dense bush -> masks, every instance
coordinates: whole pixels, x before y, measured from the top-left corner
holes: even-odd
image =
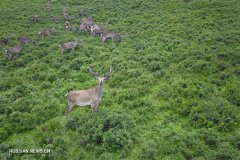
[[[0,1],[1,5],[0,24],[1,38],[10,37],[9,45],[1,44],[0,65],[0,159],[119,159],[239,159],[239,124],[240,86],[239,74],[240,53],[239,42],[240,37],[239,0],[225,1],[214,0],[208,1],[185,0],[179,1],[133,1],[129,0],[117,1],[84,1],[70,0],[65,2],[69,13],[73,17],[70,23],[77,28],[80,19],[74,16],[77,9],[86,9],[88,16],[108,31],[113,31],[120,35],[121,41],[110,41],[103,43],[99,37],[76,31],[68,31],[64,30],[63,4],[59,1],[52,1],[53,11],[45,11],[46,0],[32,1],[21,0],[15,1],[6,1]],[[86,69],[89,65],[93,65],[93,70],[101,74],[105,73],[112,65],[113,71],[111,76],[104,84],[103,94],[99,113],[91,113],[89,108],[77,107],[68,116],[64,116],[66,101],[65,94],[71,90],[86,89],[96,86],[97,81],[90,76]],[[36,46],[29,44],[23,44],[23,53],[9,61],[4,52],[7,48],[18,44],[17,36],[24,36],[32,38],[36,42]],[[51,154],[8,154],[8,148],[47,148],[51,149]],[[73,52],[60,53],[59,44],[79,39],[81,45]],[[56,28],[56,34],[41,39],[36,33],[47,28]],[[34,15],[40,15],[40,23],[31,23],[30,18]],[[59,22],[51,22],[50,15],[59,16]]]
[[[229,131],[233,129],[237,126],[238,126],[239,120],[239,110],[235,107],[228,103],[228,102],[221,98],[213,97],[215,98],[211,98],[207,101],[203,101],[198,105],[192,108],[190,115],[191,121],[194,126],[200,127],[204,127],[208,128],[215,127],[220,130],[223,131]]]
[[[158,150],[157,152],[157,146],[155,141],[155,143],[150,141],[149,143],[148,141],[148,143],[141,146],[141,153],[139,157],[140,159],[145,160],[153,160],[158,158],[156,158],[157,154]]]
[[[100,112],[96,114],[90,114],[84,115],[83,114],[81,118],[74,118],[69,119],[66,125],[67,128],[72,129],[76,128],[79,133],[80,146],[81,145],[83,145],[90,148],[93,147],[99,148],[97,147],[99,146],[105,150],[109,150],[113,151],[125,149],[124,150],[130,149],[128,148],[132,146],[135,139],[133,130],[134,128],[134,122],[131,118],[131,117],[125,114],[120,113],[108,112]]]

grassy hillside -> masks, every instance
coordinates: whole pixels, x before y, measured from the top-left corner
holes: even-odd
[[[2,45],[0,49],[0,115],[0,159],[90,159],[129,159],[161,159],[191,159],[200,160],[207,159],[224,160],[228,159],[235,160],[240,159],[240,107],[240,44],[240,0],[172,0],[166,1],[118,0],[67,0],[69,14],[74,15],[77,8],[86,8],[88,13],[97,24],[103,24],[107,30],[120,33],[123,37],[121,42],[109,41],[105,43],[101,42],[100,38],[74,31],[65,31],[64,26],[62,1],[53,0],[53,12],[44,11],[45,0],[19,0],[15,1],[0,0],[0,37],[12,37],[8,45]],[[89,65],[93,65],[93,70],[100,73],[105,73],[111,65],[114,69],[112,76],[104,84],[103,94],[99,113],[92,113],[88,107],[74,107],[68,116],[64,116],[66,103],[65,94],[71,90],[94,88],[97,83],[86,70]],[[24,45],[22,54],[11,61],[7,59],[4,50],[11,46],[17,45],[17,39],[19,35],[31,37],[36,43],[36,47],[30,44]],[[20,149],[43,148],[51,149],[51,154],[9,154],[9,149]],[[58,45],[63,42],[79,40],[81,46],[75,51],[61,54]],[[40,30],[53,27],[57,31],[54,35],[41,39],[37,34]],[[30,19],[32,15],[40,15],[40,23],[32,23]],[[50,20],[51,15],[61,16],[60,22],[56,23]],[[76,27],[79,23],[79,19],[75,17],[72,22]]]

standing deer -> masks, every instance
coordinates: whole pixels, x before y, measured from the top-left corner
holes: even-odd
[[[69,21],[73,18],[66,12],[65,11],[63,15],[66,21]]]
[[[39,16],[37,15],[35,15],[31,17],[31,21],[35,23],[38,22],[39,22]]]
[[[89,27],[85,24],[80,24],[80,26],[78,28],[79,31],[84,32],[88,32],[89,31]]]
[[[93,20],[89,18],[83,17],[80,21],[80,25],[86,25],[90,30],[91,26],[93,26],[94,25],[94,21]]]
[[[122,40],[120,39],[121,37],[119,35],[114,32],[106,32],[108,33],[101,34],[102,42],[106,42],[108,39],[116,39],[116,41],[118,37],[118,40]]]
[[[7,54],[9,60],[11,60],[14,55],[16,55],[18,58],[19,55],[22,51],[22,46],[20,45],[16,46],[14,46],[9,48],[6,50],[5,51]]]
[[[71,24],[69,21],[65,21],[65,29],[69,31],[73,31],[77,29],[73,26]]]
[[[99,35],[100,36],[104,33],[104,29],[101,27],[95,24],[92,26],[91,27],[91,34],[95,36]]]
[[[63,15],[65,19],[65,21],[69,21],[73,18],[68,14],[68,10],[66,4],[63,9]]]
[[[0,45],[7,45],[9,43],[9,39],[11,38],[8,37],[6,38],[4,38],[0,40]]]
[[[22,46],[23,43],[32,43],[35,47],[35,43],[36,42],[32,41],[32,39],[28,37],[24,37],[20,36],[19,38],[18,36],[18,40]]]
[[[99,76],[96,72],[95,74],[89,66],[88,69],[88,70],[90,73],[98,82],[97,86],[94,88],[89,89],[85,90],[80,90],[70,91],[67,95],[66,93],[67,105],[65,109],[66,113],[69,113],[74,105],[83,106],[91,106],[92,113],[93,112],[98,112],[98,107],[101,100],[103,85],[104,80],[108,79],[110,76],[112,72],[112,67],[110,67],[110,71],[103,75],[104,76]]]
[[[59,21],[59,17],[57,16],[51,16],[51,20],[55,22],[58,22]]]
[[[78,40],[77,41],[67,42],[60,44],[59,46],[62,54],[66,51],[70,50],[74,51],[74,49],[78,47],[80,43]]]
[[[80,17],[87,16],[85,9],[80,9],[76,11],[76,17]]]
[[[55,29],[53,28],[51,29],[46,29],[39,32],[38,33],[41,38],[45,38],[44,37],[52,35],[54,32],[55,34]]]
[[[52,11],[52,5],[51,0],[48,0],[47,4],[45,6],[45,10],[48,11]]]

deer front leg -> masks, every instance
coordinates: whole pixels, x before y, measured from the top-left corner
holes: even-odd
[[[65,107],[65,114],[67,115],[71,110],[74,105],[75,104],[71,104],[67,103],[69,104]]]
[[[61,52],[63,55],[64,51],[64,48],[61,47]]]
[[[12,58],[12,54],[10,52],[8,55],[8,59],[11,60]]]
[[[99,102],[96,101],[96,102],[91,105],[92,114],[94,112],[98,112],[98,108]]]

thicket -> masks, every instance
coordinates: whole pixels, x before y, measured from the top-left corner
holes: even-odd
[[[239,0],[224,1],[213,0],[209,1],[192,0],[174,1],[133,1],[129,0],[117,1],[93,1],[81,0],[66,1],[70,15],[74,15],[76,9],[85,8],[90,16],[96,23],[104,25],[107,30],[119,33],[123,37],[121,42],[111,41],[102,43],[99,37],[94,37],[89,34],[65,30],[61,1],[52,0],[54,10],[50,13],[43,10],[43,6],[48,1],[42,0],[37,1],[21,0],[11,2],[7,0],[0,0],[0,38],[11,37],[8,45],[1,45],[0,52],[0,118],[0,159],[169,159],[239,159],[240,142],[239,115],[240,96],[239,59],[240,22],[238,17],[240,13]],[[71,90],[86,89],[96,86],[96,82],[85,69],[93,63],[93,70],[102,74],[106,72],[111,65],[114,69],[112,76],[104,84],[103,94],[99,112],[92,114],[89,107],[74,107],[72,111],[68,116],[64,116],[64,109],[66,105],[65,94]],[[22,54],[11,61],[7,59],[4,49],[17,44],[17,39],[19,35],[31,37],[36,42],[36,46],[29,44],[24,45]],[[8,150],[13,148],[46,148],[51,149],[51,154],[8,154]],[[58,46],[61,42],[80,40],[80,47],[73,52],[60,53]],[[56,28],[54,35],[40,39],[36,32],[46,28]],[[32,15],[40,15],[40,23],[32,23],[30,19]],[[53,22],[49,19],[52,14],[60,17],[60,22]],[[79,23],[79,18],[73,18],[72,23],[76,27]]]

